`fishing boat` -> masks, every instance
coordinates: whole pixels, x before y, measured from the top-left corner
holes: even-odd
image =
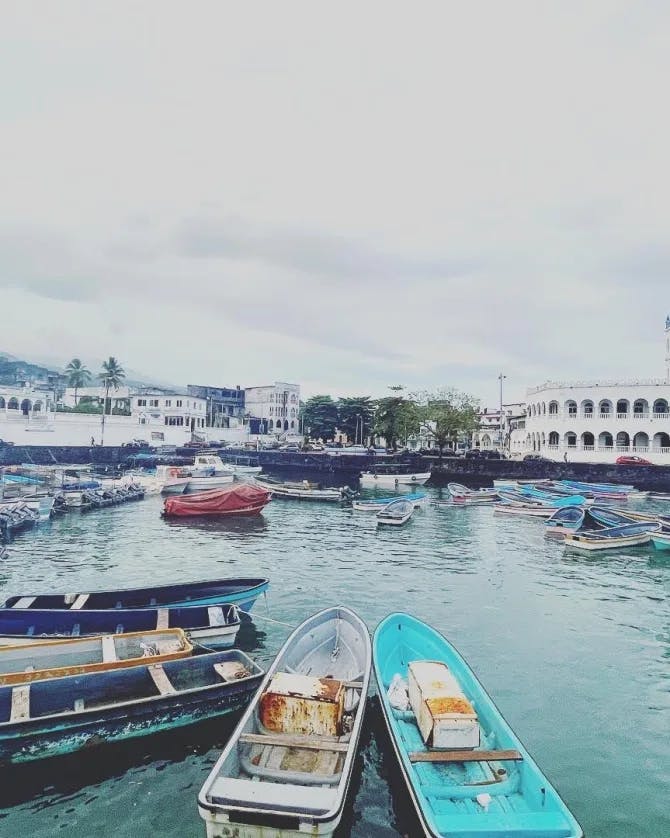
[[[160,486],[160,492],[162,495],[183,494],[191,478],[190,472],[188,468],[182,467],[160,465],[156,467],[156,479]]]
[[[572,495],[563,497],[545,498],[530,495],[519,492],[498,490],[498,494],[503,504],[521,504],[538,506],[550,509],[555,509],[570,506],[585,506],[586,500],[582,495]]]
[[[157,663],[189,656],[194,649],[181,628],[161,631],[105,635],[97,637],[56,640],[11,646],[0,646],[0,685],[28,683],[37,680],[113,669],[144,664]]]
[[[565,547],[585,551],[601,551],[648,544],[651,539],[651,534],[661,530],[661,523],[652,524],[644,522],[616,526],[603,529],[596,532],[572,533],[567,533],[565,537]]]
[[[494,506],[494,514],[508,516],[520,516],[549,519],[556,510],[555,508],[536,504],[516,502],[514,503],[499,503]]]
[[[555,536],[562,537],[568,531],[574,532],[578,530],[583,526],[586,512],[583,507],[568,506],[556,510],[547,520],[545,534],[549,536]]]
[[[268,589],[270,580],[261,578],[231,577],[229,578],[136,588],[127,588],[99,591],[59,594],[16,595],[8,598],[3,604],[4,609],[15,608],[26,610],[67,610],[81,613],[91,610],[100,611],[108,609],[139,609],[203,605],[234,605],[246,612],[250,611],[256,599]]]
[[[627,501],[629,493],[634,492],[634,487],[630,486],[619,486],[612,484],[593,484],[576,481],[562,480],[562,484],[574,490],[581,491],[585,491],[591,493],[596,500],[610,500]]]
[[[367,628],[356,614],[341,606],[314,614],[292,633],[270,668],[252,704],[248,708],[198,795],[199,813],[206,823],[208,838],[238,835],[248,838],[296,838],[332,835],[340,822],[350,781],[364,714],[370,671],[370,641]]]
[[[670,550],[670,532],[662,531],[658,532],[651,533],[651,541],[655,549],[660,550]]]
[[[426,493],[417,492],[405,494],[400,498],[396,497],[390,497],[367,499],[357,499],[352,502],[352,508],[357,511],[370,512],[378,512],[390,503],[396,500],[400,499],[412,502],[415,508],[421,507],[427,502],[428,496]]]
[[[390,525],[393,526],[402,526],[410,520],[414,511],[414,504],[410,501],[402,499],[397,499],[390,502],[377,513],[376,517],[377,525],[382,526]]]
[[[445,638],[428,625],[404,613],[393,613],[381,622],[373,636],[373,659],[382,712],[394,751],[425,836],[501,838],[540,836],[547,838],[581,838],[583,832],[564,802],[519,740],[463,658]]]
[[[453,502],[456,503],[472,504],[491,503],[499,500],[498,492],[494,489],[483,489],[473,490],[461,484],[452,482],[447,484],[447,488]]]
[[[240,650],[230,650],[159,663],[151,663],[109,671],[63,677],[21,685],[0,687],[0,760],[7,763],[22,763],[74,752],[109,742],[116,742],[180,727],[233,712],[245,705],[262,679],[264,671]]]
[[[198,605],[172,607],[67,611],[21,609],[16,606],[0,610],[0,645],[17,645],[50,639],[160,630],[171,628],[181,628],[188,633],[190,639],[216,647],[232,646],[240,626],[239,610],[233,605]]]
[[[163,516],[170,517],[216,516],[219,517],[261,514],[262,509],[271,501],[271,492],[259,486],[246,483],[241,483],[220,489],[216,489],[196,494],[188,494],[165,498]]]
[[[234,475],[218,456],[210,454],[195,454],[193,466],[189,468],[191,475],[191,480],[186,484],[185,494],[196,493],[210,489],[219,488],[234,482]]]
[[[345,489],[333,488],[319,488],[307,481],[300,483],[286,483],[272,482],[266,479],[255,478],[254,483],[270,492],[273,498],[296,500],[339,502],[346,498]]]
[[[422,485],[428,481],[431,475],[430,472],[407,473],[389,472],[362,472],[360,479],[360,484],[361,488],[392,488],[405,485]]]
[[[586,515],[585,528],[607,528],[634,523],[638,520],[626,511],[625,513],[606,506],[595,505],[589,508]],[[655,518],[652,517],[643,519],[652,523],[656,522]]]

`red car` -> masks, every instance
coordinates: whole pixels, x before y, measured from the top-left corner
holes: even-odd
[[[652,465],[651,462],[639,456],[633,455],[624,455],[616,458],[616,464],[623,465]]]

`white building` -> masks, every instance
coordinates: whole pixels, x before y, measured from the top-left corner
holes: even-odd
[[[266,386],[245,388],[245,412],[248,417],[264,420],[267,425],[268,432],[276,435],[283,434],[299,434],[300,385],[281,382],[275,382],[275,384]]]
[[[97,404],[102,404],[105,397],[105,388],[102,386],[88,386],[77,388],[76,393],[76,404],[75,401],[75,388],[68,386],[65,390],[61,400],[62,404],[68,407],[73,408],[83,400],[81,399],[93,401]],[[117,389],[111,388],[107,397],[111,400],[112,409],[120,409],[127,408],[130,397],[130,388],[127,386],[121,386]]]
[[[511,448],[510,435],[512,431],[518,427],[519,422],[523,423],[525,415],[525,403],[509,403],[502,406],[502,430],[500,419],[500,408],[491,409],[485,408],[479,413],[478,419],[479,427],[473,434],[472,443],[473,447],[480,448],[485,450],[490,449]]]
[[[670,316],[665,323],[665,378],[630,381],[550,382],[528,390],[525,430],[516,433],[525,437],[524,452],[537,452],[553,459],[564,459],[567,454],[568,461],[612,462],[622,454],[637,454],[655,463],[670,464]]]
[[[187,394],[156,389],[144,389],[131,396],[131,414],[137,421],[140,426],[149,424],[182,429],[191,433],[198,433],[206,427],[206,418],[207,403],[206,399],[195,397]]]

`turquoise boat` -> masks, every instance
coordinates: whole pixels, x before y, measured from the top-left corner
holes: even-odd
[[[404,613],[394,613],[385,618],[376,629],[373,640],[373,663],[384,717],[397,758],[425,835],[436,838],[573,838],[584,836],[581,827],[506,722],[463,658],[444,637],[428,625]],[[468,750],[445,750],[426,746],[413,710],[396,710],[390,703],[389,688],[396,675],[408,679],[409,663],[445,664],[476,714],[481,737],[479,746]]]
[[[660,550],[670,550],[670,532],[664,531],[660,532],[651,533],[651,540],[655,549]]]

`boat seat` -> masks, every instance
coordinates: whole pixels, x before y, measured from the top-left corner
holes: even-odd
[[[169,626],[169,608],[157,608],[157,615],[156,630],[167,629]]]
[[[76,610],[80,609],[84,606],[90,595],[88,594],[82,594],[78,595],[74,601],[71,606],[71,610]]]
[[[220,805],[233,805],[262,809],[279,810],[283,812],[302,813],[309,815],[324,815],[336,807],[338,797],[337,790],[333,788],[311,787],[307,794],[304,786],[287,783],[265,783],[242,779],[223,777],[218,777],[211,786],[208,795],[212,803]]]
[[[30,684],[12,687],[10,721],[11,723],[25,721],[30,718]]]
[[[27,596],[19,598],[11,607],[19,609],[29,608],[31,604],[36,600],[36,596]]]
[[[560,811],[537,813],[532,812],[512,813],[495,812],[495,830],[513,838],[524,835],[528,838],[569,838],[573,833],[569,823]],[[469,815],[448,813],[432,819],[439,833],[491,836],[492,818],[484,816],[484,809],[480,811]]]
[[[223,610],[220,606],[212,606],[207,608],[208,612],[209,624],[211,626],[226,626],[226,619]]]
[[[102,638],[102,648],[103,662],[108,663],[117,662],[117,656],[115,644],[113,635],[104,635]]]
[[[176,689],[169,679],[168,675],[164,671],[163,666],[159,663],[148,665],[147,670],[155,685],[161,694],[162,695],[167,695],[176,693]]]

